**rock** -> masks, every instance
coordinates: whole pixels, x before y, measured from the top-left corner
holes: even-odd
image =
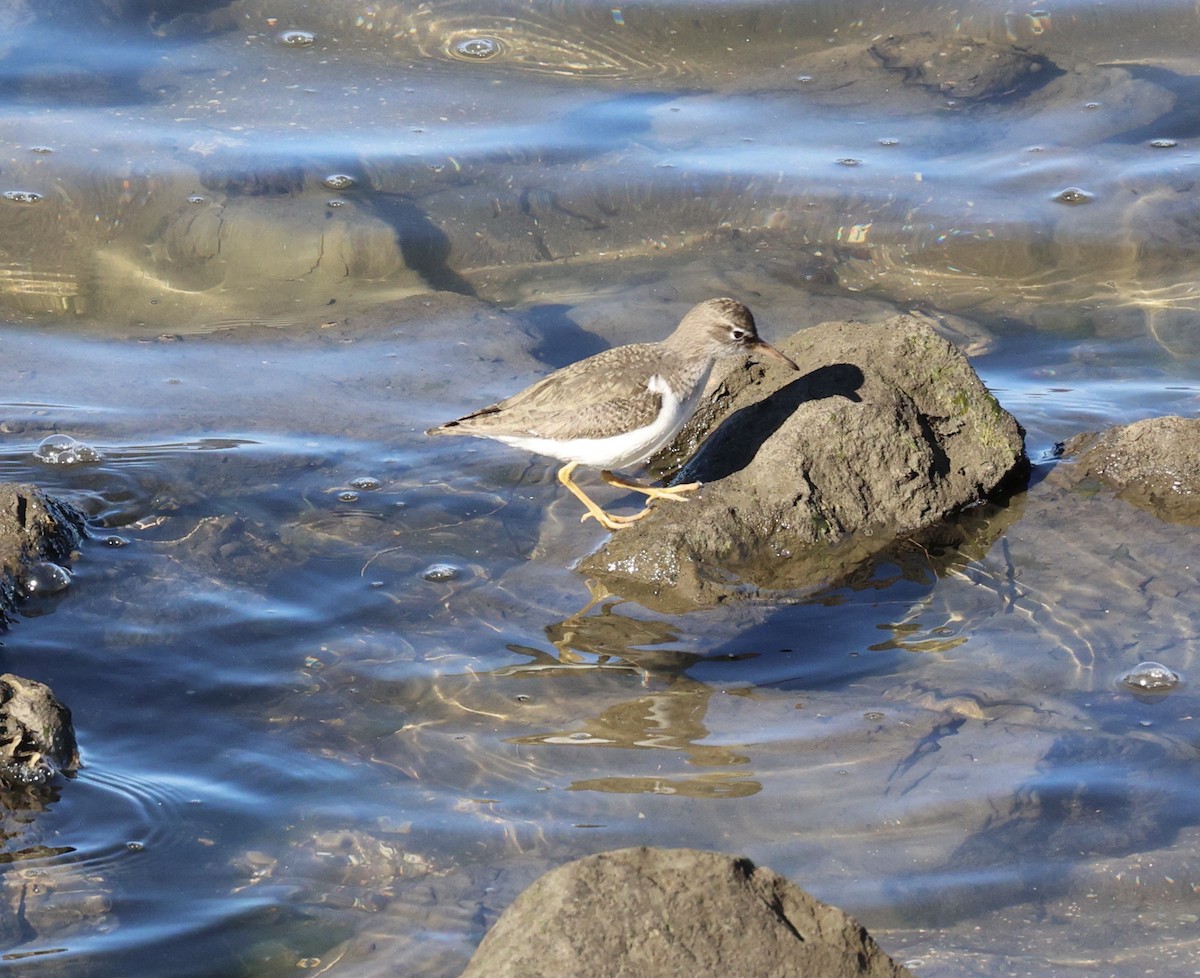
[[[1064,453],[1076,459],[1070,479],[1076,483],[1091,479],[1098,480],[1113,489],[1119,498],[1152,513],[1166,522],[1200,526],[1200,420],[1172,416],[1149,419],[1125,426],[1111,428],[1101,433],[1076,436],[1066,443]]]
[[[42,785],[59,773],[73,773],[80,763],[69,709],[57,700],[47,685],[11,674],[2,674],[0,678],[0,778],[12,785]]]
[[[696,850],[637,847],[596,854],[559,866],[539,878],[510,905],[485,937],[463,974],[463,978],[560,978],[569,974],[573,978],[690,978],[769,975],[779,978],[871,976],[901,978],[912,973],[892,961],[857,922],[837,908],[824,904],[770,870],[757,868],[748,859]]]
[[[34,564],[44,561],[65,562],[83,538],[84,517],[73,507],[44,493],[35,486],[28,484],[0,483],[0,625],[8,620],[20,588],[23,573]]]
[[[959,36],[941,37],[925,32],[897,37],[891,36],[871,47],[870,52],[886,69],[903,72],[905,83],[919,85],[955,99],[981,101],[1026,94],[1062,72],[1046,58],[1012,46],[992,44],[985,40]]]
[[[685,456],[711,431],[696,456],[679,472],[678,481],[701,481],[705,486],[684,504],[661,501],[647,519],[613,535],[579,567],[614,593],[659,610],[676,611],[767,591],[809,591],[842,579],[898,539],[932,527],[957,510],[980,501],[1028,469],[1021,428],[984,386],[964,356],[923,322],[902,315],[878,324],[828,323],[797,333],[781,347],[808,372],[798,379],[782,367],[727,378],[675,444],[676,457]]]

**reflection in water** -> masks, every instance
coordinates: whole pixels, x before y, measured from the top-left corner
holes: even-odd
[[[144,38],[155,68],[140,66],[139,84],[153,104],[139,122],[101,112],[87,124],[118,139],[118,149],[89,152],[54,126],[53,97],[46,135],[18,132],[20,149],[6,167],[5,231],[0,240],[0,294],[15,313],[75,314],[148,329],[190,330],[219,322],[321,322],[388,297],[446,289],[510,301],[576,287],[581,263],[708,253],[728,267],[742,261],[760,276],[876,293],[906,304],[970,314],[998,329],[1033,327],[1083,335],[1146,328],[1177,356],[1189,353],[1197,298],[1178,286],[1180,256],[1196,243],[1185,169],[1188,73],[1173,68],[1090,62],[1076,50],[1088,19],[1021,26],[1022,48],[1007,40],[1014,26],[984,3],[962,17],[962,35],[921,34],[922,11],[904,25],[842,24],[834,54],[812,18],[834,30],[847,11],[761,8],[747,21],[714,7],[698,19],[666,8],[625,17],[600,4],[484,12],[467,3],[418,6],[295,3],[268,10],[240,4],[236,23],[273,28],[246,40],[208,34],[200,50],[223,69],[195,68],[179,42],[157,34]],[[356,40],[380,44],[405,67],[361,83],[351,100],[337,99],[327,65],[358,52]],[[912,47],[951,61],[958,90],[914,76],[902,53]],[[578,79],[621,79],[626,88],[581,88],[543,100],[542,71]],[[302,51],[275,44],[281,22],[311,24],[318,40]],[[189,12],[191,22],[232,29],[233,10]],[[1075,185],[1092,197],[1089,207],[1063,208],[1054,198]],[[465,92],[453,111],[438,105],[438,79]],[[333,193],[324,179],[341,168],[365,179]],[[347,132],[321,136],[312,119],[338,114]],[[670,82],[673,71],[705,80],[699,87]],[[447,74],[412,75],[428,61]],[[1092,167],[1091,152],[1103,152],[1105,168]],[[11,58],[17,78],[31,69]],[[835,161],[861,160],[851,173]]]
[[[642,695],[572,719],[571,726],[513,736],[510,743],[554,746],[681,751],[689,765],[707,768],[746,765],[748,757],[718,745],[702,743],[711,734],[704,724],[705,711],[714,688],[687,677],[686,670],[700,659],[698,655],[645,646],[659,646],[677,639],[676,629],[664,622],[627,617],[614,612],[620,600],[605,601],[608,596],[599,585],[589,584],[593,597],[583,611],[545,629],[565,665],[559,667],[561,676],[584,667],[584,657],[594,657],[596,666],[620,665],[641,675]],[[754,793],[761,787],[744,770],[731,772],[706,771],[687,778],[623,776],[575,780],[571,788],[620,792],[682,793],[694,797],[736,797]],[[532,657],[530,666],[507,667],[502,673],[516,677],[532,667],[543,681],[554,668],[538,650],[512,645],[512,650]],[[595,605],[600,605],[599,614],[584,616]]]

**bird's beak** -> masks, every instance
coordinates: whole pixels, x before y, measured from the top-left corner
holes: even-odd
[[[794,370],[798,371],[800,368],[793,360],[765,341],[759,339],[750,345],[750,352],[753,354],[763,355],[777,360],[786,364]]]

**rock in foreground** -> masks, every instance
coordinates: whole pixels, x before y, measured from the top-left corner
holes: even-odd
[[[838,581],[900,537],[932,526],[957,510],[987,498],[1006,480],[1027,470],[1022,431],[981,382],[964,355],[922,321],[902,315],[879,324],[829,323],[798,333],[780,347],[808,372],[798,379],[782,368],[732,376],[698,415],[700,430],[684,430],[682,454],[708,435],[698,452],[677,479],[705,484],[685,505],[661,501],[647,519],[613,535],[580,566],[616,594],[668,612],[766,591],[809,590]]]
[[[509,906],[482,942],[462,977],[473,978],[716,978],[769,975],[778,978],[911,978],[911,972],[891,960],[858,923],[840,910],[820,902],[771,870],[757,868],[747,859],[696,850],[639,847],[597,854],[561,866],[540,877]]]

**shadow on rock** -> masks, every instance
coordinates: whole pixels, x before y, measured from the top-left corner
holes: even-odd
[[[818,368],[776,391],[763,400],[740,409],[723,422],[705,444],[699,455],[687,467],[688,477],[706,483],[717,481],[746,468],[764,444],[803,403],[833,397],[841,397],[853,402],[862,400],[857,393],[864,380],[863,370],[851,364],[835,364]]]

